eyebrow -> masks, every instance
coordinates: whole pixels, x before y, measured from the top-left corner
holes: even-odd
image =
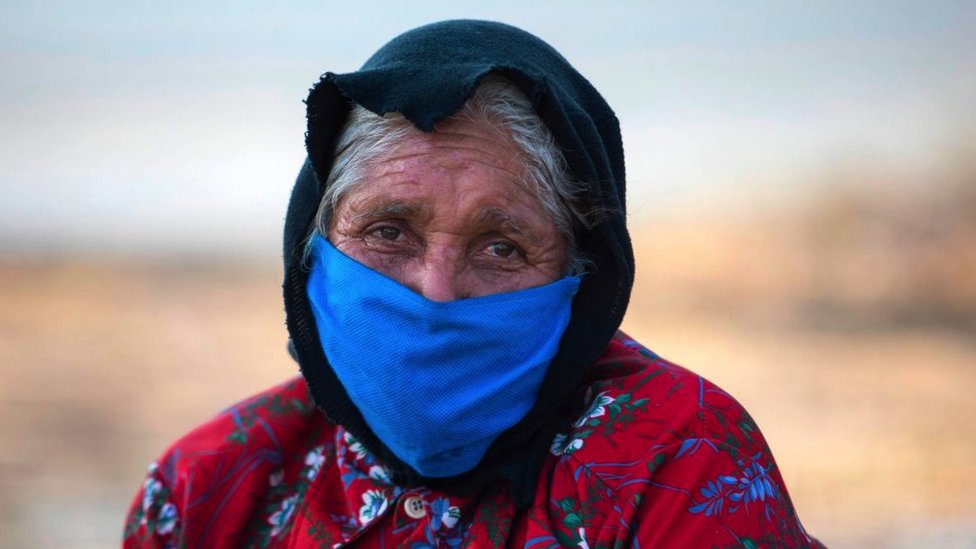
[[[489,207],[479,211],[475,218],[475,222],[480,225],[495,225],[500,226],[510,232],[523,236],[532,240],[535,245],[542,241],[541,237],[533,231],[521,220],[505,210],[499,208]]]
[[[376,220],[391,217],[396,217],[426,220],[433,218],[434,212],[431,205],[423,201],[401,201],[378,198],[349,204],[351,212],[350,222],[356,225],[366,224]],[[520,218],[501,208],[493,207],[487,207],[479,210],[472,220],[478,227],[500,227],[512,234],[524,237],[537,245],[545,240]]]
[[[392,216],[399,217],[424,218],[428,219],[433,216],[431,205],[420,202],[413,202],[391,201],[378,199],[364,201],[358,204],[354,203],[349,205],[353,213],[352,218],[352,223],[361,223]]]

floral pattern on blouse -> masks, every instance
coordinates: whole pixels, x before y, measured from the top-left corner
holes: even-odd
[[[123,533],[125,547],[394,547],[427,548],[502,547],[537,549],[556,547],[601,548],[630,547],[822,547],[801,525],[770,450],[752,418],[731,396],[701,377],[664,360],[621,333],[611,343],[603,357],[586,372],[587,384],[579,394],[581,415],[566,420],[571,429],[554,437],[530,507],[518,512],[505,486],[494,486],[475,496],[459,497],[427,489],[395,486],[383,464],[341,426],[331,424],[312,404],[303,381],[299,377],[231,408],[179,440],[151,468],[131,507]]]

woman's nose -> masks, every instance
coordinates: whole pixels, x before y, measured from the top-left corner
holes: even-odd
[[[452,257],[456,254],[444,253],[430,254],[417,266],[412,274],[410,288],[432,301],[444,302],[459,299],[463,297],[460,287],[457,265],[457,258]]]

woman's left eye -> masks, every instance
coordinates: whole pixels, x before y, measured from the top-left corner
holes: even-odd
[[[488,245],[487,249],[492,255],[503,258],[508,258],[517,252],[515,246],[506,242],[496,242]]]

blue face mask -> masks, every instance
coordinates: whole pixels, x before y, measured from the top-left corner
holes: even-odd
[[[427,478],[455,476],[475,467],[497,436],[523,418],[534,405],[540,387],[570,317],[571,304],[581,279],[571,276],[540,287],[447,302],[432,302],[406,287],[344,255],[320,235],[313,242],[312,264],[307,284],[307,292],[325,354],[346,391],[376,436],[401,460]]]

